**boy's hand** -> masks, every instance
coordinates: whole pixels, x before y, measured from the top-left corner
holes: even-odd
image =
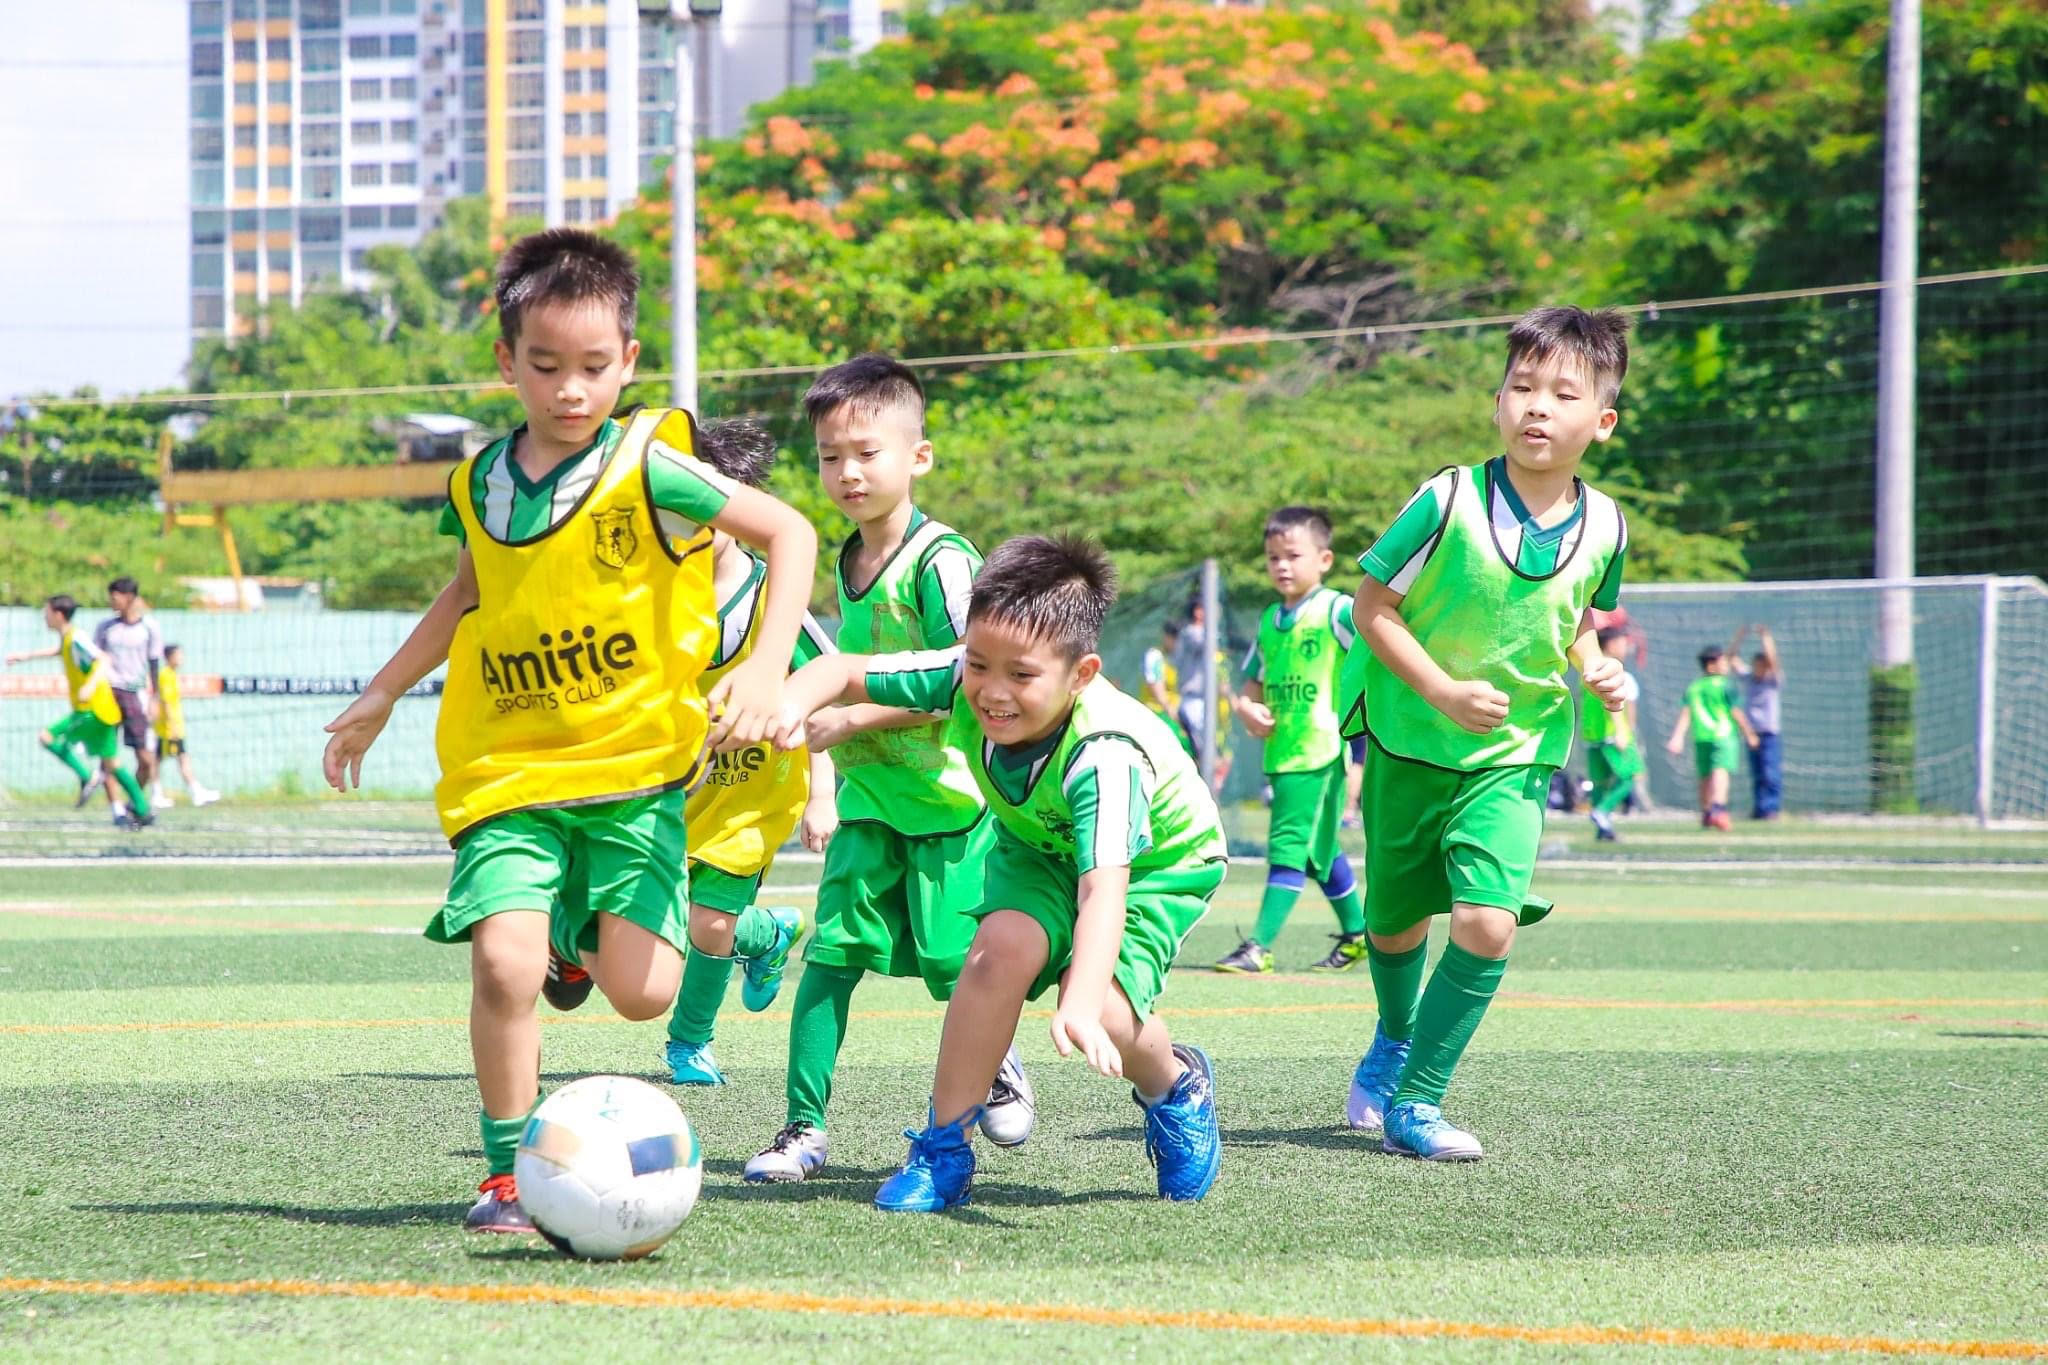
[[[812,794],[805,806],[800,823],[800,838],[804,847],[814,853],[823,853],[839,824],[835,796],[830,792]]]
[[[76,691],[76,699],[79,703],[89,705],[93,698],[94,688],[90,680]]]
[[[1275,718],[1270,708],[1262,703],[1239,696],[1235,708],[1249,733],[1262,740],[1270,737],[1275,729]]]
[[[392,703],[390,698],[375,690],[366,690],[333,721],[323,728],[331,735],[323,756],[323,774],[329,785],[337,791],[346,791],[352,786],[359,789],[362,759],[389,720]]]
[[[1682,742],[1679,736],[1673,735],[1666,745],[1667,752],[1675,757],[1682,753]]]
[[[804,725],[805,742],[812,752],[826,752],[857,732],[850,718],[850,709],[845,707],[828,707],[813,714]]]
[[[1509,704],[1508,696],[1490,683],[1482,681],[1452,682],[1432,704],[1467,732],[1482,735],[1490,733],[1506,720]]]
[[[756,745],[774,736],[783,717],[782,696],[786,670],[764,656],[752,655],[725,675],[706,697],[712,722],[706,744],[715,752],[731,752]]]
[[[1123,1069],[1121,1055],[1103,1027],[1098,1015],[1070,1009],[1063,1003],[1056,1011],[1051,1023],[1051,1035],[1060,1057],[1070,1057],[1078,1046],[1089,1065],[1105,1077],[1121,1077]]]
[[[1582,682],[1598,696],[1606,709],[1611,712],[1622,711],[1625,672],[1619,660],[1603,654],[1580,673]]]

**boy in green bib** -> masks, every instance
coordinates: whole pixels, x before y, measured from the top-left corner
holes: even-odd
[[[974,586],[963,649],[818,659],[790,678],[781,744],[801,745],[806,715],[831,701],[874,702],[940,716],[994,817],[994,838],[972,946],[947,1010],[927,1125],[912,1136],[909,1157],[875,1196],[883,1211],[936,1212],[967,1203],[975,1167],[971,1138],[983,1121],[983,1099],[1009,1051],[1024,1002],[1058,986],[1051,1036],[1062,1057],[1078,1050],[1101,1075],[1127,1077],[1145,1116],[1146,1144],[1162,1199],[1200,1200],[1216,1179],[1221,1156],[1210,1063],[1201,1050],[1174,1042],[1153,1008],[1181,942],[1202,916],[1227,867],[1220,815],[1197,770],[1166,723],[1100,675],[1099,632],[1115,593],[1114,570],[1098,545],[1079,538],[1020,537],[997,548]]]
[[[1602,652],[1622,665],[1621,709],[1611,711],[1597,692],[1583,688],[1580,695],[1580,737],[1586,748],[1588,777],[1592,787],[1590,814],[1599,841],[1618,841],[1612,815],[1626,802],[1644,765],[1637,740],[1636,710],[1639,688],[1636,678],[1625,670],[1632,640],[1625,626],[1602,627],[1597,637]]]
[[[1354,1072],[1346,1110],[1351,1127],[1382,1130],[1385,1151],[1432,1160],[1476,1160],[1482,1144],[1444,1118],[1440,1106],[1454,1069],[1497,988],[1518,928],[1551,909],[1529,893],[1551,777],[1569,756],[1574,730],[1567,664],[1610,710],[1621,706],[1622,665],[1601,652],[1589,611],[1617,607],[1626,545],[1626,525],[1614,502],[1576,477],[1586,447],[1611,435],[1627,360],[1626,321],[1619,313],[1555,306],[1530,312],[1513,327],[1494,417],[1505,453],[1481,465],[1448,468],[1425,483],[1359,563],[1366,573],[1354,603],[1361,644],[1345,660],[1345,730],[1369,737],[1365,782],[1368,960],[1380,1016],[1372,1044]],[[1449,941],[1425,989],[1425,954],[1430,919],[1449,913]]]
[[[1264,770],[1272,792],[1268,842],[1268,875],[1253,934],[1214,966],[1225,973],[1272,972],[1271,948],[1309,877],[1315,878],[1336,913],[1339,929],[1335,946],[1312,970],[1344,972],[1365,958],[1365,915],[1357,881],[1337,841],[1346,806],[1345,748],[1337,705],[1337,682],[1344,655],[1355,640],[1351,600],[1322,583],[1332,564],[1328,515],[1314,508],[1290,505],[1271,514],[1264,531],[1266,568],[1282,600],[1267,607],[1242,668],[1246,681],[1232,707],[1248,731],[1264,742]]]
[[[1698,659],[1702,674],[1688,685],[1667,749],[1674,757],[1682,753],[1688,730],[1693,738],[1702,827],[1725,830],[1733,828],[1727,805],[1732,778],[1738,763],[1737,733],[1750,748],[1756,747],[1756,734],[1743,708],[1739,685],[1732,675],[1727,656],[1719,644],[1702,647]]]
[[[922,980],[934,1000],[949,998],[974,930],[991,830],[965,755],[947,742],[944,723],[921,711],[861,704],[818,716],[808,729],[813,752],[830,752],[840,777],[839,826],[827,846],[816,906],[817,925],[805,949],[789,1030],[786,1125],[743,1170],[747,1182],[803,1181],[824,1166],[828,1150],[825,1115],[854,989],[868,971]],[[913,371],[889,358],[871,353],[824,371],[804,397],[824,490],[857,527],[838,554],[835,576],[840,617],[838,648],[861,654],[950,647],[961,639],[980,555],[968,538],[925,515],[912,501],[913,484],[932,468],[933,449],[924,429],[924,394]],[[1011,1146],[1028,1138],[1036,1109],[1029,1083],[1013,1052],[987,1095],[984,1129],[994,1141]]]

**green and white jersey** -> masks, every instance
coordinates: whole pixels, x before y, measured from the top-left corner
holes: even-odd
[[[972,584],[983,560],[971,540],[915,510],[901,542],[871,583],[856,593],[847,580],[848,564],[860,541],[857,533],[843,545],[834,572],[841,618],[837,644],[846,653],[883,654],[952,647],[964,636]],[[913,837],[964,832],[980,820],[985,806],[961,750],[949,744],[944,720],[932,724],[851,735],[832,753],[842,781],[838,805],[842,821],[871,820]]]
[[[750,566],[746,579],[718,608],[720,636],[700,683],[700,689],[708,690],[722,671],[740,662],[751,647],[766,578],[766,562],[750,551],[745,551]],[[790,666],[792,672],[824,654],[834,652],[833,644],[816,618],[807,610],[803,615]]]
[[[959,690],[964,666],[961,650],[904,653],[871,659],[866,679],[867,694],[876,702],[949,715],[949,738],[968,754],[975,783],[995,816],[1012,836],[1045,854],[1071,861],[1080,875],[1102,867],[1129,867],[1133,877],[1199,868],[1227,860],[1227,848],[1215,802],[1177,736],[1160,717],[1098,675],[1078,696],[1066,722],[1048,737],[1027,746],[1005,747],[988,740]]]
[[[1582,687],[1580,691],[1580,738],[1588,746],[1611,745],[1624,749],[1632,746],[1636,740],[1625,711],[1610,712],[1593,689]],[[1625,707],[1639,700],[1640,686],[1634,675],[1624,671],[1621,696]]]
[[[537,539],[576,513],[614,453],[626,429],[622,423],[608,418],[590,445],[537,480],[530,479],[511,456],[522,427],[489,447],[474,462],[471,473],[471,496],[485,531],[502,543],[515,545]],[[650,440],[643,461],[645,492],[657,525],[671,546],[680,546],[720,513],[737,485],[704,463],[660,440]],[[465,531],[452,503],[444,505],[438,524],[439,533],[464,541]]]
[[[1693,739],[1697,743],[1715,742],[1729,738],[1736,730],[1735,708],[1741,704],[1740,688],[1735,678],[1727,675],[1703,674],[1688,685],[1682,703],[1690,714]]]
[[[1343,748],[1336,690],[1343,661],[1356,638],[1351,598],[1329,587],[1319,587],[1291,608],[1280,602],[1268,606],[1241,668],[1247,680],[1261,683],[1264,702],[1274,715],[1274,731],[1264,742],[1264,771],[1270,773],[1318,771],[1340,760]]]
[[[1574,730],[1566,659],[1586,608],[1612,609],[1618,605],[1627,543],[1626,521],[1612,499],[1576,480],[1573,511],[1555,527],[1535,527],[1508,477],[1505,456],[1480,466],[1448,468],[1427,481],[1359,562],[1363,571],[1403,596],[1401,615],[1422,646],[1453,680],[1489,682],[1509,696],[1507,721],[1487,735],[1472,735],[1429,704],[1364,647],[1350,651],[1341,685],[1345,735],[1365,734],[1395,757],[1457,771],[1528,765],[1563,766],[1570,753]]]

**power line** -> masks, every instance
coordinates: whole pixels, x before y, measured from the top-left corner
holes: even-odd
[[[918,369],[960,368],[973,365],[1265,346],[1359,338],[1366,340],[1513,324],[1520,314],[1491,314],[1440,320],[1281,331],[1264,328],[1194,337],[907,358],[903,363]],[[53,409],[313,400],[501,390],[508,387],[500,379],[435,383],[254,391],[183,392],[93,399],[59,398],[36,401],[38,408]],[[1663,313],[1874,292],[1885,287],[1880,280],[1618,305],[1618,311],[1657,320]],[[2048,262],[2029,265],[1922,276],[1914,282],[1920,288],[2048,274]],[[699,377],[707,381],[811,375],[827,367],[824,363],[703,370]],[[664,383],[671,377],[666,372],[636,375],[635,385]]]

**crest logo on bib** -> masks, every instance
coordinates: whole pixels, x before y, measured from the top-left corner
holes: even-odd
[[[1322,641],[1320,637],[1311,634],[1302,640],[1299,647],[1302,657],[1306,660],[1312,661],[1318,658],[1322,649]]]
[[[637,537],[632,524],[633,508],[592,513],[595,530],[594,554],[598,561],[614,569],[624,569],[639,547]]]

